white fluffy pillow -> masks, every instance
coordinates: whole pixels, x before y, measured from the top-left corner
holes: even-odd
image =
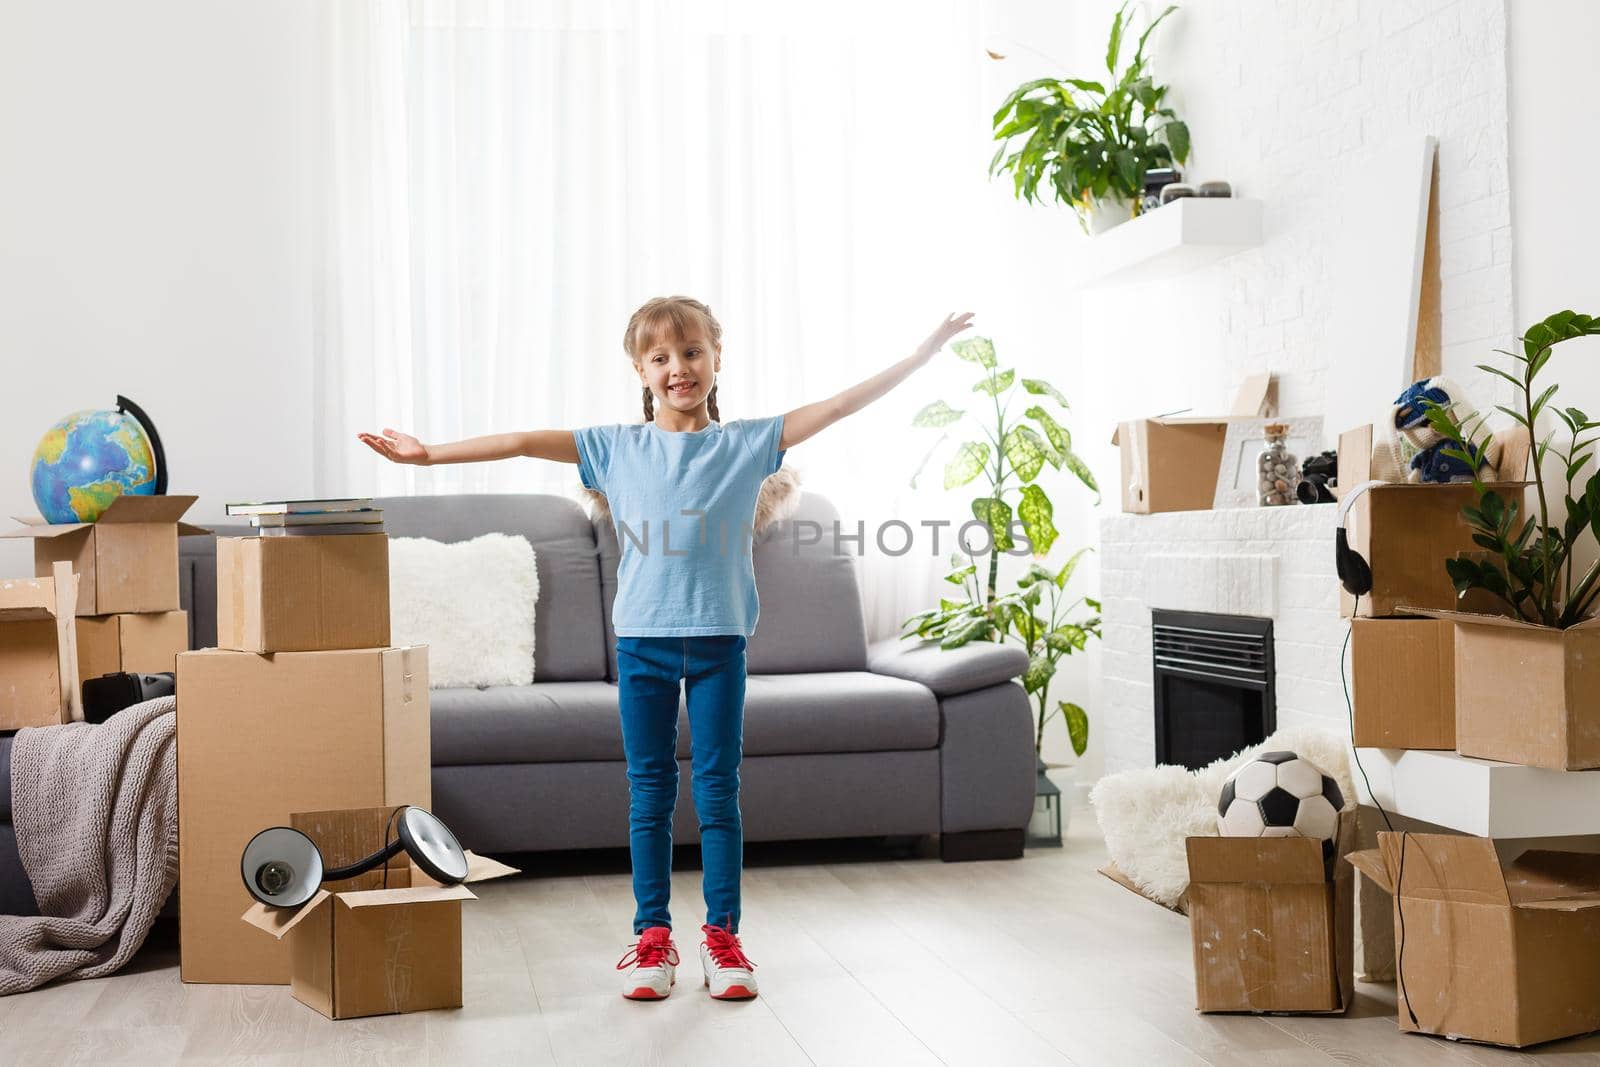
[[[395,645],[427,644],[431,688],[527,685],[533,681],[535,616],[538,587],[535,554],[525,537],[493,532],[464,542],[445,543],[423,538],[391,538],[390,543],[391,638]]]

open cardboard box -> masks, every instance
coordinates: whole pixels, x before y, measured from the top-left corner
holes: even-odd
[[[387,534],[381,533],[298,537],[224,537],[217,540],[218,644],[220,648],[260,653],[387,647],[390,640],[389,563]]]
[[[112,673],[157,673],[174,671],[177,655],[189,649],[188,613],[182,611],[78,617],[76,628],[78,648],[78,682]]]
[[[36,576],[50,576],[53,563],[67,561],[79,576],[76,615],[98,615],[174,611],[180,608],[177,537],[210,532],[179,521],[198,498],[194,496],[146,496],[125,494],[116,498],[94,523],[50,524],[41,519],[16,519],[25,525],[0,537],[32,539],[34,547]]]
[[[240,879],[239,856],[252,835],[264,827],[289,823],[292,812],[430,803],[432,770],[427,647],[412,647],[262,655],[213,649],[184,652],[178,657],[177,714],[181,978],[186,982],[265,984],[290,982],[291,962],[287,944],[260,937],[237,920],[252,900]]]
[[[1121,422],[1110,442],[1120,447],[1122,511],[1130,513],[1148,513],[1212,509],[1229,419],[1261,417],[1273,406],[1273,377],[1262,373],[1246,380],[1238,392],[1230,416],[1210,417],[1161,417]]]
[[[1369,562],[1374,588],[1358,601],[1341,587],[1341,616],[1386,617],[1404,613],[1403,604],[1422,609],[1452,610],[1460,606],[1444,562],[1461,555],[1481,553],[1461,510],[1476,504],[1477,495],[1472,483],[1432,484],[1398,483],[1376,486],[1358,498],[1346,520],[1350,547]],[[1339,478],[1342,494],[1372,478],[1372,426],[1366,426],[1341,434],[1339,441]],[[1504,492],[1521,494],[1529,451],[1527,436],[1506,432],[1499,465],[1488,484]]]
[[[1354,985],[1353,875],[1340,858],[1348,853],[1355,841],[1356,813],[1342,812],[1331,864],[1324,861],[1322,841],[1300,837],[1190,837],[1186,843],[1191,880],[1185,897],[1193,941],[1197,1010],[1204,1012],[1343,1013],[1351,1004]]]
[[[1600,617],[1591,618],[1563,631],[1499,615],[1451,611],[1427,611],[1429,616],[1454,625],[1456,751],[1462,755],[1555,770],[1600,769]]]
[[[67,562],[53,563],[51,577],[27,579],[0,579],[0,680],[0,731],[83,720],[81,694],[78,684],[77,648],[74,621],[78,579]]]
[[[441,886],[409,862],[391,864],[345,883],[328,884],[299,909],[276,908],[255,902],[241,919],[280,940],[288,937],[291,961],[290,990],[294,998],[334,1020],[462,1006],[461,901],[477,898],[465,885]],[[313,838],[329,867],[346,864],[380,849],[393,807],[296,814],[290,823]],[[469,852],[468,884],[517,873],[516,869]],[[339,888],[352,883],[369,886],[382,879],[389,888]]]
[[[1378,848],[1350,854],[1348,862],[1395,899],[1396,950],[1399,955],[1397,1022],[1402,1030],[1517,1047],[1600,1030],[1600,855],[1532,850],[1503,866],[1491,840],[1472,836],[1380,832]]]

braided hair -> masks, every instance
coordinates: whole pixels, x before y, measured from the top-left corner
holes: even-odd
[[[649,344],[664,329],[681,338],[695,325],[704,325],[713,345],[719,347],[723,329],[707,305],[688,296],[655,297],[638,309],[629,320],[624,337],[624,352],[637,364]],[[648,386],[642,386],[643,415],[646,422],[654,421],[654,398]],[[720,422],[717,400],[717,386],[713,385],[707,397],[708,412],[711,419]]]

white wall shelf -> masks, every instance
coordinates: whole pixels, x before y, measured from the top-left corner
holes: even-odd
[[[1600,835],[1600,771],[1563,772],[1466,757],[1447,751],[1409,751],[1361,748],[1358,755],[1371,783],[1371,792],[1387,811],[1474,835],[1508,839]],[[1351,770],[1364,803],[1372,802],[1354,765]]]
[[[1189,197],[1174,201],[1092,238],[1087,245],[1083,265],[1074,281],[1081,287],[1120,285],[1175,277],[1262,243],[1262,202],[1254,199]]]

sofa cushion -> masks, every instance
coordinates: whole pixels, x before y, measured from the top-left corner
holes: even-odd
[[[869,666],[874,673],[906,679],[925,686],[942,698],[980,689],[1022,677],[1028,669],[1029,659],[1027,652],[1017,645],[976,641],[951,649],[943,649],[937,641],[927,640],[920,641],[888,638],[868,646]]]
[[[445,542],[461,542],[489,533],[521,534],[531,543],[536,556],[539,592],[535,616],[534,678],[541,681],[603,681],[606,677],[606,628],[603,622],[599,564],[592,526],[583,510],[575,501],[552,494],[464,494],[378,498],[374,504],[383,508],[387,531],[393,537],[422,537]]]
[[[916,683],[862,672],[832,672],[816,674],[754,675],[747,677],[744,754],[761,755],[917,750],[937,747],[940,737],[940,712],[932,692]],[[616,685],[599,682],[536,683],[530,686],[435,690],[432,696],[432,759],[435,766],[535,762],[618,761],[623,758]],[[689,758],[690,740],[686,706],[680,694],[678,756]]]
[[[857,573],[857,559],[848,543],[836,553],[834,533],[840,520],[837,510],[826,498],[806,491],[802,496],[792,517],[765,530],[756,538],[753,551],[760,610],[756,631],[747,644],[747,670],[753,675],[867,670],[866,631]]]

